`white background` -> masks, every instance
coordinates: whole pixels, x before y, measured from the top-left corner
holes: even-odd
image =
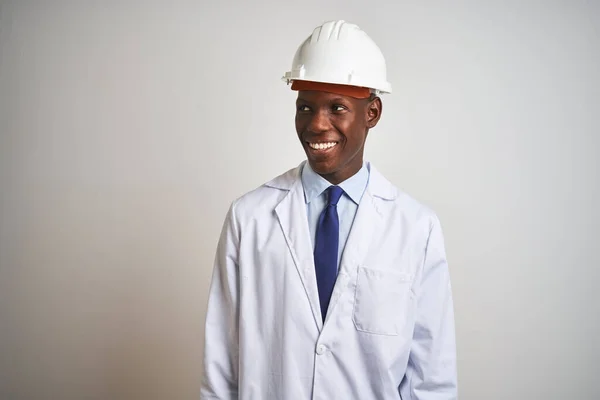
[[[197,399],[199,394],[204,314],[215,246],[226,210],[233,199],[299,163],[304,158],[293,129],[294,95],[280,80],[300,42],[326,19],[346,19],[364,28],[385,53],[394,93],[384,98],[383,119],[367,141],[367,156],[388,179],[438,212],[444,228],[455,297],[460,399],[600,399],[597,373],[600,360],[599,242],[600,214],[599,141],[600,91],[600,1],[331,1],[307,0],[300,2],[269,1],[257,2],[42,2],[0,2],[0,399]]]

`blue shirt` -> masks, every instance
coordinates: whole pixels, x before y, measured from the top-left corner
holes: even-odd
[[[339,235],[338,262],[338,271],[343,252],[361,199],[366,189],[369,178],[369,171],[364,162],[362,168],[354,175],[336,186],[343,188],[344,193],[340,199],[337,206],[340,230]],[[319,217],[327,203],[327,195],[325,192],[332,184],[312,170],[308,162],[306,162],[302,171],[302,176],[301,176],[307,208],[308,221],[312,244],[314,251],[316,232]]]

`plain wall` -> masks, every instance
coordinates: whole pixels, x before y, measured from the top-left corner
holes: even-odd
[[[460,399],[599,399],[597,375],[600,358],[599,243],[600,215],[599,141],[600,93],[600,1],[307,1],[301,2],[60,2],[2,1],[0,9],[0,399],[195,399],[199,397],[204,317],[215,246],[225,213],[232,200],[302,161],[304,155],[296,137],[293,122],[295,96],[281,80],[298,45],[323,21],[342,18],[360,25],[378,43],[386,57],[394,94],[384,97],[384,117],[367,141],[367,157],[395,184],[438,212],[444,229],[455,298]]]

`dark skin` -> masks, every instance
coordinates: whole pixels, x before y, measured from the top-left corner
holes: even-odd
[[[343,95],[319,91],[299,91],[296,103],[296,112],[295,123],[298,136],[307,156],[308,161],[312,169],[332,184],[337,185],[357,173],[363,165],[363,159],[364,147],[369,130],[377,125],[382,113],[382,106],[381,99],[374,95],[367,99],[358,99]]]

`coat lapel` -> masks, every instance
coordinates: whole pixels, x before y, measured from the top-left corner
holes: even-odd
[[[290,177],[288,192],[279,204],[276,206],[275,211],[284,235],[288,247],[305,290],[317,327],[321,330],[323,324],[320,309],[313,254],[313,250],[310,238],[304,193],[300,176],[302,165],[297,170],[295,177]],[[284,185],[278,185],[282,189]]]
[[[396,196],[396,189],[369,163],[369,182],[358,207],[356,215],[343,252],[338,275],[328,310],[326,322],[334,312],[340,298],[347,291],[349,283],[353,281],[359,265],[363,265],[376,237],[376,228],[383,226],[382,222],[385,218],[385,214],[380,205],[382,201],[394,200]]]
[[[358,265],[362,265],[365,258],[371,245],[375,227],[379,225],[380,214],[376,210],[373,196],[367,191],[366,191],[358,207],[356,215],[343,252],[339,271],[330,302],[325,323],[335,314],[335,309],[341,296],[348,290],[348,285],[353,279]]]

